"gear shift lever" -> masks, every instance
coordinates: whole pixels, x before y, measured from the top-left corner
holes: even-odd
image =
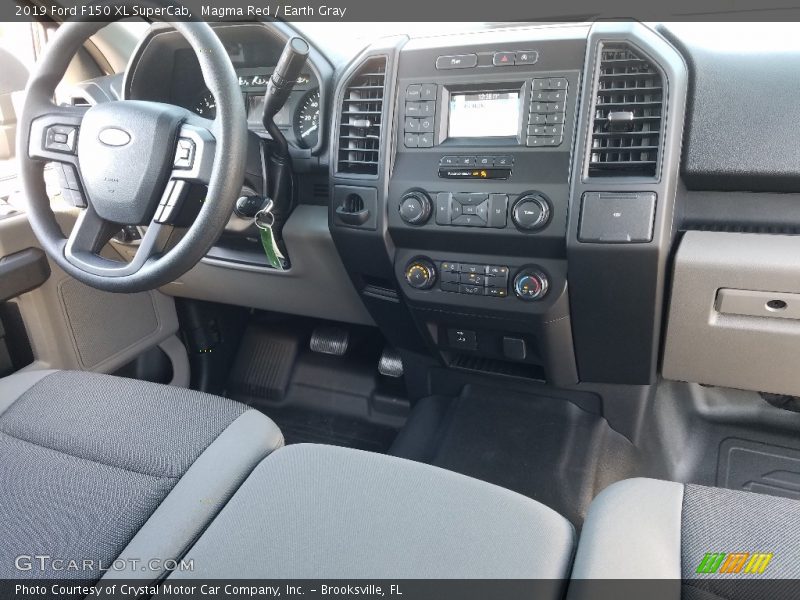
[[[263,125],[272,138],[274,147],[270,155],[267,167],[268,175],[268,195],[273,202],[271,211],[274,218],[272,232],[277,243],[282,247],[283,255],[288,258],[282,239],[282,228],[294,207],[291,159],[286,139],[274,121],[274,117],[285,105],[308,58],[310,48],[308,43],[300,37],[292,37],[288,41],[271,76],[266,89],[262,118]]]

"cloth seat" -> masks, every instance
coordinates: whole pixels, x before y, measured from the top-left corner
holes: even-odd
[[[604,490],[592,502],[582,530],[572,574],[572,580],[662,580],[675,583],[655,586],[662,594],[657,597],[694,600],[734,600],[800,598],[800,501],[756,493],[649,479],[639,478],[615,483]],[[569,598],[582,598],[597,594],[598,586],[589,584],[571,586]]]
[[[94,373],[63,371],[19,372],[0,381],[0,579],[35,578],[71,578],[96,581],[126,547],[147,547],[143,556],[166,560],[180,557],[260,460],[284,443],[276,425],[262,414],[237,402],[194,391]],[[30,559],[38,555],[50,557],[47,561]],[[78,561],[78,569],[69,569],[70,561]],[[144,576],[158,577],[159,569]]]

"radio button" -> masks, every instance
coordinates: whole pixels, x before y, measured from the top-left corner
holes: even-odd
[[[564,136],[559,135],[557,136],[549,136],[542,138],[544,141],[544,146],[557,146],[561,144]]]
[[[419,134],[415,133],[406,133],[404,137],[404,145],[409,148],[414,148],[418,147],[419,143]]]
[[[460,226],[483,227],[487,224],[479,217],[475,215],[467,215],[465,214],[454,219],[452,223],[454,225]]]
[[[463,204],[462,207],[462,214],[467,215],[476,215],[477,213],[477,206],[468,204]]]
[[[531,105],[531,112],[538,113],[546,113],[559,112],[555,108],[554,103],[545,102],[533,102]]]
[[[405,99],[411,101],[416,101],[420,100],[421,88],[421,84],[412,84],[407,87],[406,92]]]
[[[436,201],[435,222],[439,225],[450,225],[450,193],[445,192],[441,192],[436,195]]]
[[[455,201],[460,203],[464,205],[476,205],[476,206],[480,204],[488,199],[488,194],[484,193],[453,193],[453,197]]]
[[[427,133],[419,133],[418,147],[423,148],[429,148],[433,146],[433,134],[429,132]]]
[[[548,80],[547,87],[550,89],[567,89],[568,85],[568,81],[567,78],[559,77],[561,78],[549,78]]]
[[[451,223],[454,223],[456,219],[462,215],[463,208],[462,204],[454,200],[450,201],[450,217]]]
[[[546,124],[559,124],[564,123],[565,119],[565,115],[563,112],[559,114],[552,114],[544,115]]]
[[[432,117],[423,117],[418,119],[419,129],[420,132],[428,133],[432,133],[434,128],[434,123]]]
[[[478,59],[476,54],[465,54],[463,55],[449,55],[436,57],[436,68],[439,70],[470,68],[477,66]]]
[[[528,64],[533,64],[537,62],[538,58],[538,52],[534,51],[521,51],[516,53],[515,60],[516,65]]]
[[[540,136],[547,135],[546,126],[544,125],[529,125],[527,129],[527,134],[533,136]]]
[[[529,113],[529,117],[528,122],[530,124],[543,124],[547,123],[547,119],[548,115],[536,113]]]
[[[515,64],[516,56],[514,52],[495,52],[493,58],[493,64],[496,66],[512,66]]]
[[[476,209],[475,214],[486,222],[488,218],[489,205],[488,201],[484,201],[484,202],[477,206]]]
[[[435,100],[437,93],[437,88],[436,84],[422,84],[420,90],[420,99],[425,101],[426,100]]]
[[[489,203],[488,226],[494,228],[502,228],[506,227],[507,217],[508,195],[494,193],[496,194],[489,194]]]
[[[563,125],[547,125],[545,129],[546,134],[553,136],[559,136],[559,137],[563,135]]]
[[[550,102],[561,102],[565,100],[566,92],[565,90],[560,90],[556,91],[552,91],[546,92],[547,96],[546,100]]]
[[[406,117],[405,119],[404,128],[406,133],[413,132],[418,132],[420,127],[420,119],[411,117]]]

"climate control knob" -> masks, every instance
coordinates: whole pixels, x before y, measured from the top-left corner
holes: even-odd
[[[549,286],[549,282],[547,276],[539,270],[533,269],[526,269],[519,272],[514,279],[514,291],[517,297],[525,301],[534,301],[543,298],[547,293]]]
[[[525,194],[518,199],[514,205],[512,211],[512,218],[515,224],[521,229],[533,231],[543,228],[549,220],[550,216],[550,203],[544,195],[537,193],[533,194]]]
[[[399,206],[399,213],[404,222],[413,225],[422,225],[429,219],[432,209],[432,204],[430,199],[426,193],[421,191],[409,191],[401,199]]]
[[[431,288],[434,284],[436,280],[436,268],[432,262],[423,258],[417,258],[408,263],[405,270],[405,278],[407,283],[415,289],[424,290]]]

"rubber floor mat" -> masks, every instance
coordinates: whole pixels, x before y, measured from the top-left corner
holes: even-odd
[[[283,433],[287,444],[304,443],[317,443],[348,447],[382,453],[386,453],[391,445],[397,433],[396,429],[369,423],[359,419],[342,415],[289,407],[273,407],[266,413],[276,423]]]

